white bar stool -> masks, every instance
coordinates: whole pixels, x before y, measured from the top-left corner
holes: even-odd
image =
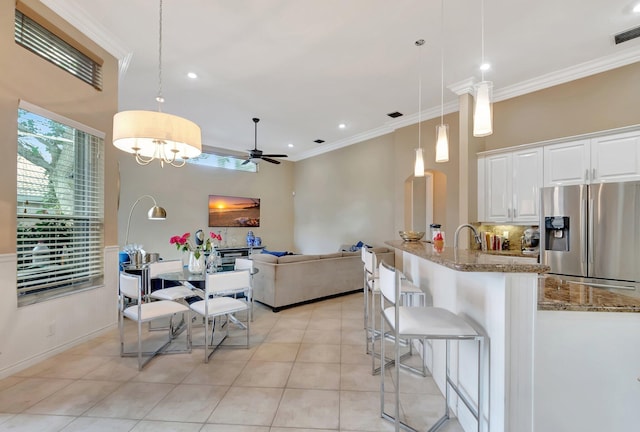
[[[400,279],[397,271],[391,266],[381,263],[379,267],[379,284],[381,296],[381,317],[383,334],[388,324],[395,339],[394,350],[394,358],[396,366],[400,364],[400,339],[421,339],[424,347],[426,339],[446,340],[446,348],[445,410],[444,414],[429,430],[430,432],[438,429],[450,419],[450,387],[454,391],[476,420],[478,432],[482,431],[482,415],[484,406],[483,393],[483,367],[482,356],[485,338],[463,319],[457,315],[443,308],[431,307],[409,307],[400,305]],[[465,395],[451,378],[449,364],[450,359],[449,352],[450,341],[459,341],[462,340],[473,340],[478,342],[478,359],[477,406],[467,399]],[[381,370],[380,404],[381,412],[381,417],[394,423],[396,432],[401,428],[412,431],[416,429],[400,420],[400,379],[399,368],[395,366],[395,384],[394,415],[385,412],[385,397],[384,374],[386,364],[382,361]],[[384,343],[381,347],[381,355],[384,359]],[[487,419],[487,431],[489,427]]]
[[[383,332],[376,327],[376,297],[380,295],[378,271],[378,260],[376,254],[366,246],[362,246],[362,260],[364,264],[364,285],[365,305],[364,309],[365,321],[366,353],[371,354],[372,360],[372,375],[380,373],[380,366],[376,366],[376,359],[381,358],[381,355],[375,352],[376,340],[380,339]],[[420,306],[425,306],[426,302],[426,295],[419,287],[415,285],[400,273],[400,297],[403,305]],[[401,366],[411,371],[422,375],[427,376],[426,366],[423,360],[421,370],[405,364],[401,364]],[[403,359],[413,354],[413,348],[411,340],[402,340],[401,345],[409,347],[409,351],[400,358]],[[386,359],[388,364],[392,363],[394,359]],[[423,345],[423,358],[426,351],[424,343]]]

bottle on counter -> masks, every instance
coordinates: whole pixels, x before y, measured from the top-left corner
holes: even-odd
[[[431,236],[430,237],[433,243],[437,234],[440,233],[441,233],[441,224],[435,224],[435,223],[430,225]]]

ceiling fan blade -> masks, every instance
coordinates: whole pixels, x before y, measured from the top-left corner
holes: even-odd
[[[272,159],[268,157],[262,156],[262,160],[264,160],[268,162],[276,164],[280,164],[281,162],[274,159]]]
[[[288,157],[288,155],[282,154],[264,154],[261,156],[265,157],[263,156],[270,157]]]
[[[249,163],[250,161],[249,157],[248,159],[247,159],[240,165],[245,165]]]

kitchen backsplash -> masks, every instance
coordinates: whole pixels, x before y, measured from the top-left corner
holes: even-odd
[[[522,249],[521,238],[523,235],[525,230],[531,228],[538,228],[538,226],[514,225],[492,225],[480,223],[475,223],[474,226],[482,238],[483,233],[493,234],[493,238],[497,239],[493,242],[497,246],[500,242],[500,238],[504,247],[504,239],[508,240],[507,246],[502,248],[504,250],[516,250],[518,251]],[[473,249],[481,249],[480,248],[470,236],[470,248]],[[491,248],[489,244],[487,249],[498,249],[496,248]]]

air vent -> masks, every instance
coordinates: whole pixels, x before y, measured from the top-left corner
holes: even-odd
[[[391,112],[386,115],[392,118],[396,118],[402,116],[403,116],[403,114],[399,112],[395,111],[397,112]]]
[[[615,44],[619,44],[636,38],[640,37],[640,27],[636,27],[629,30],[619,33],[614,36]]]
[[[314,141],[314,142],[320,144],[325,142],[325,141],[321,139],[317,139],[315,140]]]

